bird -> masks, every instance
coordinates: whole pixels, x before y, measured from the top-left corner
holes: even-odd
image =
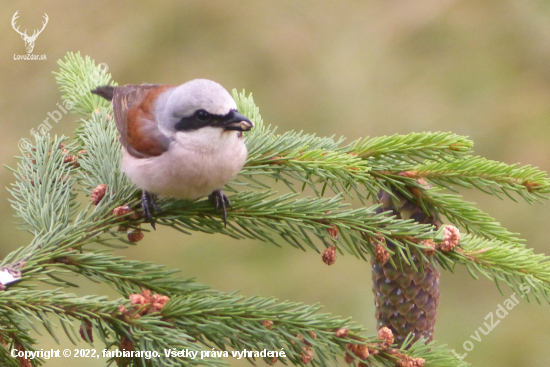
[[[213,201],[216,209],[222,208],[224,225],[228,226],[226,205],[231,206],[231,202],[222,190],[223,186],[235,177],[245,164],[248,153],[243,138],[243,132],[251,130],[254,125],[252,121],[238,111],[235,101],[224,87],[216,82],[206,79],[195,79],[179,85],[148,84],[98,87],[91,92],[112,102],[115,123],[120,135],[119,140],[122,146],[121,169],[142,192],[141,198],[144,217],[155,230],[154,212],[162,213],[156,201],[156,196],[193,200],[207,196]]]

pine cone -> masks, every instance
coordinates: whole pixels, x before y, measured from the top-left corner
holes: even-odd
[[[384,327],[390,328],[395,336],[395,343],[400,346],[409,333],[413,333],[413,342],[424,336],[430,342],[433,338],[436,315],[436,309],[439,302],[439,292],[438,287],[440,274],[437,268],[437,263],[434,258],[435,267],[431,262],[422,261],[423,271],[422,273],[420,261],[416,256],[412,257],[418,272],[413,267],[398,259],[398,255],[394,255],[392,259],[398,268],[394,268],[391,260],[383,263],[376,259],[371,259],[373,282],[373,290],[375,298],[377,325],[378,330]],[[387,192],[380,191],[378,198],[381,204],[380,212],[391,210],[397,218],[406,219],[413,219],[419,223],[430,223],[438,227],[441,225],[438,215],[432,209],[430,214],[426,214],[419,206],[397,194],[399,200],[395,203]],[[388,240],[386,244],[388,249],[392,251],[396,249],[396,245]],[[398,265],[402,263],[402,268]]]

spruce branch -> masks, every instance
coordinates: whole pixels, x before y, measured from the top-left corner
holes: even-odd
[[[488,239],[496,239],[519,246],[524,241],[518,238],[516,233],[509,232],[506,228],[502,227],[501,224],[487,214],[475,207],[473,203],[467,202],[462,200],[461,196],[452,194],[445,194],[432,189],[423,191],[421,199],[428,204],[434,206],[438,212],[446,216],[449,221],[457,226],[461,226],[469,232]]]
[[[346,146],[342,146],[343,139],[324,138],[293,132],[276,135],[275,129],[265,125],[251,95],[234,91],[233,94],[240,111],[255,123],[255,128],[245,136],[250,158],[240,176],[260,186],[269,186],[256,178],[263,176],[281,180],[292,188],[294,182],[314,188],[316,193],[323,194],[326,186],[338,193],[359,193],[359,198],[372,197],[381,189],[393,195],[394,190],[425,208],[430,206],[448,218],[452,223],[463,226],[466,230],[488,239],[498,239],[512,246],[520,246],[521,240],[501,226],[492,218],[458,196],[442,193],[436,188],[426,190],[425,184],[418,183],[419,173],[425,173],[429,182],[445,186],[469,182],[475,187],[481,187],[483,183],[494,191],[517,191],[529,201],[534,197],[543,196],[548,190],[548,180],[545,173],[529,167],[520,168],[471,156],[472,142],[464,137],[449,133],[414,133],[406,135],[357,140]],[[159,220],[182,231],[197,230],[212,233],[223,233],[236,237],[252,237],[274,242],[268,232],[279,232],[287,241],[300,248],[305,244],[312,247],[311,235],[321,238],[326,247],[335,243],[328,230],[333,224],[331,219],[319,222],[309,221],[306,225],[302,220],[304,215],[310,218],[321,215],[319,203],[307,198],[304,206],[318,211],[302,211],[301,218],[288,217],[289,221],[281,221],[282,216],[265,218],[258,211],[246,213],[241,210],[231,211],[230,221],[234,214],[236,221],[226,230],[210,219],[220,215],[209,208],[206,200],[192,203],[170,200],[161,203],[168,214]],[[116,137],[116,129],[109,122],[109,109],[96,104],[91,120],[84,122],[85,134],[80,134],[83,140],[107,130],[110,137],[103,142],[96,140],[85,142],[94,145],[94,151],[109,151],[108,155],[98,157],[86,168],[84,177],[88,182],[88,190],[109,178],[112,167],[104,167],[103,162],[112,161],[118,165],[118,153],[111,148]],[[391,236],[392,230],[382,231],[385,221],[378,228],[350,227],[343,224],[336,225],[345,249],[360,257],[366,252],[372,253],[372,246],[364,245],[380,235],[401,244],[399,236]],[[274,201],[266,200],[265,192],[253,200],[252,193],[238,192],[230,199],[244,208],[268,208],[294,198],[282,196]],[[408,237],[424,238],[431,235],[426,227],[423,232],[411,227]],[[130,186],[123,177],[112,184],[123,189]],[[360,214],[371,216],[376,208],[372,207]],[[416,244],[405,237],[400,237],[407,246]],[[410,260],[411,253],[400,246],[406,257]],[[195,212],[195,206],[206,209],[205,213]],[[364,186],[367,190],[367,196],[360,194]],[[324,219],[330,208],[325,208]],[[477,172],[477,181],[473,178]]]
[[[39,342],[30,336],[27,329],[22,329],[20,326],[17,319],[9,319],[4,317],[0,317],[0,325],[2,326],[0,330],[0,365],[12,367],[20,367],[20,359],[15,359],[10,356],[10,352],[14,349],[19,350],[26,350],[35,351],[34,345],[35,345]],[[13,326],[12,325],[13,321],[19,324]],[[40,361],[37,361],[37,366]]]
[[[113,256],[110,250],[98,250],[87,252],[79,252],[73,249],[68,250],[38,254],[25,263],[25,268],[32,268],[32,272],[23,268],[22,277],[16,285],[21,286],[32,280],[39,280],[60,287],[70,287],[75,285],[62,279],[71,273],[79,274],[94,282],[103,282],[108,284],[124,296],[140,292],[143,289],[149,289],[155,292],[170,296],[178,294],[180,295],[207,289],[207,287],[197,283],[192,279],[184,279],[174,276],[179,271],[167,269],[151,263],[128,260],[120,256]],[[43,278],[47,276],[52,278]]]
[[[103,107],[110,108],[110,103],[104,99],[96,95],[89,93],[89,91],[101,85],[118,85],[115,83],[111,82],[111,75],[107,72],[107,68],[95,65],[95,63],[88,55],[84,58],[80,56],[80,52],[74,53],[70,52],[66,55],[64,60],[58,60],[58,64],[60,68],[60,72],[54,72],[56,79],[61,91],[65,93],[61,96],[64,101],[69,103],[70,109],[73,112],[85,115],[89,115],[96,109]]]
[[[375,196],[380,188],[392,192],[368,172],[383,162],[386,168],[389,161],[407,165],[402,170],[410,168],[412,163],[421,158],[439,161],[459,157],[469,152],[472,145],[471,141],[452,133],[414,133],[403,136],[396,135],[371,139],[360,139],[342,148],[343,137],[336,141],[332,138],[321,138],[292,131],[286,132],[281,135],[276,135],[275,130],[265,126],[251,95],[247,96],[244,91],[239,93],[234,89],[233,96],[242,112],[255,123],[255,127],[247,136],[248,160],[240,175],[258,183],[252,176],[260,174],[285,182],[290,189],[294,190],[292,179],[302,184],[302,190],[307,185],[319,195],[323,195],[327,186],[335,193],[344,192],[351,196],[353,191],[361,200]],[[363,193],[365,187],[367,191],[367,197]]]
[[[396,220],[383,214],[376,214],[377,205],[368,208],[348,209],[348,204],[343,202],[341,196],[330,198],[303,198],[294,193],[274,197],[274,192],[269,190],[261,192],[244,191],[230,196],[233,208],[228,219],[228,227],[224,228],[223,223],[212,219],[219,217],[209,201],[204,200],[191,204],[181,201],[172,200],[163,202],[160,205],[165,214],[159,219],[159,223],[171,226],[184,232],[193,231],[202,231],[208,233],[217,232],[226,234],[236,238],[254,238],[278,244],[270,234],[278,234],[291,245],[303,249],[305,244],[318,252],[320,252],[310,236],[318,237],[326,247],[335,245],[348,252],[364,259],[367,252],[372,253],[369,240],[383,236],[399,242],[400,238],[408,236],[422,238],[434,237],[432,226],[419,224],[411,221]],[[335,229],[332,233],[329,229]]]
[[[363,159],[370,160],[389,158],[393,161],[415,162],[422,161],[446,161],[460,158],[471,152],[473,146],[473,142],[465,137],[451,133],[435,132],[426,132],[422,133],[412,133],[405,135],[382,136],[382,137],[359,139],[353,142],[348,146],[343,149],[349,152],[353,152]]]
[[[526,248],[523,244],[519,246],[497,240],[492,240],[470,235],[461,238],[459,248],[444,255],[440,252],[437,257],[443,265],[450,260],[465,265],[474,278],[478,278],[478,273],[497,283],[503,282],[529,301],[529,295],[530,291],[540,304],[540,295],[550,304],[549,294],[550,290],[550,265],[549,258],[542,254],[535,254],[532,249]]]
[[[431,163],[418,165],[410,173],[411,177],[426,179],[435,184],[453,190],[452,184],[468,188],[476,188],[485,193],[494,195],[500,198],[501,193],[514,201],[518,200],[510,193],[515,193],[519,195],[528,203],[548,198],[544,195],[550,193],[550,181],[547,176],[546,172],[541,171],[534,167],[528,166],[519,167],[519,164],[509,165],[499,162],[486,159],[482,157],[468,157],[456,161]]]
[[[87,91],[103,84],[115,85],[104,69],[77,54],[68,54],[56,74],[65,102],[73,102],[74,111],[83,115],[71,144],[62,147],[63,137],[35,136],[36,144],[22,152],[14,172],[16,182],[10,189],[13,207],[26,229],[35,235],[33,242],[7,255],[0,264],[0,270],[17,273],[16,281],[5,285],[0,295],[0,330],[3,352],[13,347],[31,350],[36,343],[27,333],[38,322],[55,338],[54,316],[71,341],[92,339],[78,334],[74,326],[90,326],[107,348],[116,347],[138,351],[185,349],[198,352],[240,350],[285,350],[288,355],[281,362],[326,366],[335,364],[337,356],[374,366],[394,366],[410,358],[425,358],[425,366],[466,366],[443,347],[409,339],[399,349],[382,343],[380,336],[362,337],[363,330],[349,320],[318,313],[321,308],[257,297],[249,298],[213,291],[191,280],[176,277],[173,270],[112,255],[111,248],[126,242],[127,229],[140,229],[139,191],[120,171],[120,147],[110,104]],[[496,282],[502,281],[518,292],[528,283],[535,297],[549,300],[550,282],[547,256],[534,254],[512,233],[460,196],[443,193],[443,188],[467,187],[498,195],[516,194],[531,202],[547,196],[550,183],[545,173],[529,166],[508,165],[472,156],[472,141],[451,133],[421,133],[357,140],[344,146],[344,139],[318,137],[300,132],[275,133],[276,129],[265,126],[251,95],[233,92],[240,111],[255,123],[255,129],[245,134],[249,155],[245,168],[229,188],[233,208],[228,214],[228,227],[224,227],[219,214],[207,200],[187,201],[166,198],[158,201],[163,211],[157,222],[185,233],[196,231],[221,234],[237,238],[254,238],[279,245],[278,236],[294,247],[319,251],[319,245],[365,259],[385,251],[396,269],[407,264],[420,273],[424,262],[433,262],[430,252],[446,270],[458,263],[466,266],[476,278],[479,273]],[[380,211],[380,205],[352,208],[345,200],[351,197],[375,198],[381,189],[397,201],[406,199],[427,211],[436,211],[474,235],[463,235],[458,247],[443,250],[444,230]],[[76,286],[65,278],[72,273],[109,285],[124,298],[112,301],[100,296],[75,297],[62,289]],[[223,362],[216,358],[197,359],[164,357],[153,362],[137,356],[129,360],[110,360],[121,364],[182,366],[200,364],[215,366]],[[282,180],[294,193],[275,193],[269,180]],[[32,290],[38,280],[62,288],[52,291]],[[94,204],[78,206],[77,194],[94,197]],[[0,365],[18,366],[13,359],[0,355]],[[301,190],[312,188],[317,197],[304,197]],[[327,188],[336,194],[325,198]],[[359,345],[368,357],[356,352]],[[103,196],[97,197],[98,186]]]
[[[136,350],[146,351],[176,348],[203,351],[188,340],[201,340],[209,346],[213,345],[224,350],[232,346],[273,348],[275,344],[288,347],[288,359],[295,364],[302,364],[304,352],[310,350],[322,357],[316,363],[316,357],[309,363],[325,365],[336,356],[344,353],[346,341],[353,343],[357,340],[336,340],[332,329],[347,325],[345,320],[316,326],[326,316],[314,314],[319,308],[298,307],[287,303],[277,306],[272,300],[260,302],[270,305],[270,313],[253,314],[258,312],[258,304],[253,302],[246,318],[236,318],[234,306],[242,299],[220,294],[225,307],[232,307],[227,317],[219,313],[220,305],[211,307],[216,310],[216,315],[204,314],[216,320],[210,322],[215,330],[206,330],[207,318],[198,318],[195,324],[189,322],[190,314],[181,314],[186,330],[166,328],[177,321],[177,315],[168,315],[172,320],[169,324],[161,318],[147,315],[130,322],[113,314],[121,304],[129,307],[128,302],[124,303],[109,301],[102,297],[86,297],[79,299],[59,291],[48,292],[21,289],[30,281],[35,279],[63,287],[70,287],[75,285],[63,279],[67,272],[75,272],[93,280],[105,281],[126,296],[140,288],[145,287],[173,297],[175,303],[179,298],[182,304],[191,301],[201,306],[199,310],[204,310],[203,304],[214,304],[214,293],[190,282],[177,282],[169,272],[160,271],[154,266],[110,256],[107,251],[89,250],[84,246],[91,243],[104,243],[101,238],[105,232],[122,221],[112,215],[112,206],[122,203],[119,195],[113,193],[104,197],[97,207],[87,206],[62,228],[55,228],[54,232],[38,233],[31,245],[13,253],[4,260],[5,265],[16,263],[21,264],[22,272],[19,282],[14,284],[13,289],[2,293],[6,298],[4,316],[12,322],[17,319],[20,333],[25,333],[38,320],[56,340],[55,327],[47,316],[53,313],[70,339],[74,341],[79,339],[73,325],[91,323],[95,332],[108,348],[114,345],[131,345]],[[86,155],[77,171],[82,183],[103,179],[99,176],[90,174],[86,167],[93,171],[103,164],[103,155]],[[279,327],[265,335],[252,329],[248,320],[253,317],[261,327],[259,318],[272,317]],[[59,150],[59,143],[46,137],[37,137],[36,146],[44,146],[43,150],[30,147],[30,151],[42,151],[45,156],[55,156]],[[239,338],[233,336],[228,343],[224,333],[220,334],[219,318],[228,320],[227,331],[243,330]],[[194,365],[195,361],[180,361],[172,358],[160,361],[167,365]],[[46,162],[47,170],[68,164],[59,159]],[[321,335],[317,342],[306,339],[302,343],[299,334]],[[112,138],[105,126],[100,124],[99,135],[108,140]],[[217,365],[217,361],[208,360],[199,362],[208,365]],[[41,190],[41,185],[29,185],[28,190]],[[388,357],[382,353],[378,358],[385,365]],[[291,211],[287,204],[280,209],[287,214]],[[293,307],[285,317],[285,307]],[[122,198],[123,202],[131,199],[124,194]],[[112,180],[109,184],[116,186],[118,181]],[[365,339],[375,343],[376,337]],[[212,212],[211,206],[203,211]],[[92,144],[103,141],[97,138]],[[133,360],[138,365],[144,361]],[[182,309],[174,308],[175,312]]]
[[[515,192],[529,202],[545,198],[550,189],[550,180],[545,172],[529,166],[520,167],[470,156],[472,143],[463,137],[448,133],[414,133],[403,136],[396,136],[359,140],[340,149],[341,139],[336,143],[332,138],[322,139],[293,132],[277,135],[269,127],[265,127],[251,96],[234,91],[233,95],[243,113],[257,124],[257,129],[247,135],[247,145],[251,153],[241,175],[262,186],[268,187],[252,177],[260,175],[283,181],[292,189],[294,182],[313,188],[318,196],[324,195],[327,186],[335,193],[343,193],[351,196],[352,190],[362,201],[369,197],[375,198],[380,189],[394,196],[394,190],[404,197],[426,207],[424,201],[413,194],[411,188],[425,192],[426,201],[454,224],[461,225],[468,231],[489,238],[497,238],[507,242],[522,242],[514,234],[509,232],[492,218],[458,196],[437,193],[438,189],[427,190],[416,180],[423,179],[440,187],[453,189],[452,184],[469,188],[474,187],[497,196],[501,193],[515,200],[510,192]]]
[[[37,144],[33,147],[29,146],[23,147],[16,170],[12,170],[16,178],[16,182],[9,191],[14,199],[10,201],[17,214],[25,223],[24,228],[35,235],[42,232],[50,232],[57,227],[67,225],[71,216],[75,213],[77,205],[74,200],[76,196],[72,188],[75,181],[71,176],[73,166],[63,162],[68,155],[67,151],[59,149],[65,139],[64,137],[56,138],[51,142],[43,138],[37,139]]]
[[[160,365],[179,366],[197,365],[218,366],[221,360],[210,358],[212,350],[227,351],[231,348],[239,351],[250,350],[286,351],[286,357],[278,358],[284,363],[286,359],[297,365],[304,365],[303,359],[304,351],[312,350],[329,359],[315,357],[308,362],[312,365],[328,366],[335,362],[334,356],[343,356],[347,345],[369,345],[376,348],[378,336],[358,339],[356,334],[362,330],[347,320],[318,313],[320,306],[309,306],[288,302],[277,303],[274,299],[255,297],[250,298],[213,292],[204,295],[198,294],[172,297],[160,310],[139,315],[139,304],[132,304],[127,300],[108,301],[105,297],[79,297],[56,290],[44,291],[13,290],[0,293],[0,317],[11,320],[18,320],[17,327],[21,332],[32,328],[36,330],[35,322],[40,323],[53,338],[59,340],[50,316],[55,316],[69,339],[74,343],[80,339],[74,325],[91,323],[95,333],[108,349],[125,338],[134,351],[163,351],[157,360]],[[396,350],[373,355],[371,360],[373,366],[387,366],[395,360]],[[463,366],[465,363],[451,363],[441,346],[431,353],[434,357],[430,362],[443,366]],[[199,353],[201,358],[166,357],[165,350],[184,349]],[[426,345],[416,344],[406,351],[402,348],[402,353],[412,356],[425,354]],[[138,365],[147,365],[145,358],[135,357],[129,360]],[[334,331],[342,329],[348,330],[343,337]],[[203,358],[200,352],[208,353],[208,358]]]
[[[112,197],[129,197],[136,194],[137,190],[130,183],[128,179],[119,169],[121,157],[120,154],[120,146],[118,142],[118,132],[114,123],[111,117],[112,113],[110,109],[101,108],[94,110],[89,119],[81,121],[81,126],[76,132],[77,141],[81,143],[80,147],[86,151],[79,160],[80,167],[77,177],[79,184],[82,185],[86,193],[90,195],[95,187],[101,184],[107,185],[110,195],[115,195]]]

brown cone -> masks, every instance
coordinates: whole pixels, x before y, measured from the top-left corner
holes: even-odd
[[[423,261],[423,272],[419,259],[413,255],[414,263],[418,271],[394,255],[391,260],[397,265],[397,269],[392,265],[392,261],[388,261],[382,264],[376,259],[371,259],[373,282],[373,290],[375,298],[377,325],[378,330],[384,327],[390,328],[394,335],[396,345],[401,345],[409,333],[413,333],[413,342],[424,336],[430,342],[433,338],[436,315],[436,309],[439,302],[439,292],[438,287],[440,274],[437,268],[437,261],[433,259],[436,266],[429,262]],[[378,212],[392,210],[394,215],[402,219],[412,219],[420,223],[430,223],[440,227],[440,223],[437,213],[426,214],[420,207],[401,197],[395,204],[390,195],[381,191],[378,196],[381,207]],[[388,240],[387,245],[388,249],[395,250],[396,245]]]

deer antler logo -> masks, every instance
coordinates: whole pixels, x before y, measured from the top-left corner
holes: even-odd
[[[16,32],[20,34],[23,39],[25,43],[25,47],[27,51],[28,54],[32,53],[34,47],[35,41],[38,36],[44,29],[47,24],[49,19],[46,13],[44,17],[45,21],[41,30],[40,31],[36,30],[34,30],[33,35],[29,37],[26,33],[26,29],[23,33],[19,31],[19,27],[16,28],[16,20],[18,17],[18,12],[17,10],[13,17],[11,22],[12,26]]]

